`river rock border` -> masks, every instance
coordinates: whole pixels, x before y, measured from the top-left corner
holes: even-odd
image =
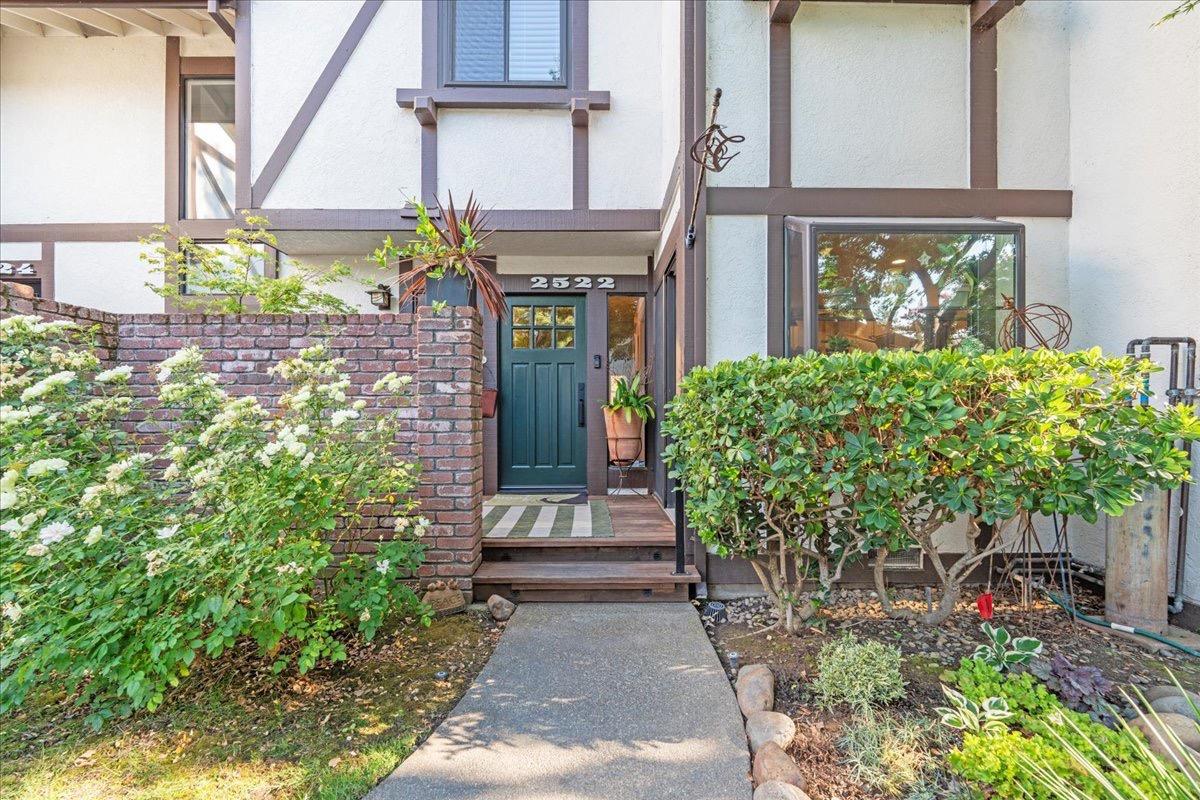
[[[796,728],[792,719],[785,714],[774,711],[775,699],[775,681],[773,672],[766,664],[749,664],[738,670],[734,685],[737,702],[745,720],[745,729],[752,758],[752,778],[755,789],[752,800],[811,800],[806,792],[806,781],[800,769],[787,751],[796,734]]]

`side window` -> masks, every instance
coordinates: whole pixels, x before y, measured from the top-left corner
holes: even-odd
[[[191,78],[184,82],[182,110],[183,114],[183,157],[181,187],[183,194],[183,216],[188,219],[230,219],[234,217],[235,156],[234,119],[234,82],[232,78]]]
[[[562,0],[453,0],[448,9],[448,57],[444,77],[447,84],[564,86],[566,3]]]

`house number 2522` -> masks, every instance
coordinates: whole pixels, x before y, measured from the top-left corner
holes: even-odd
[[[559,290],[578,289],[615,289],[615,278],[608,276],[599,277],[587,276],[559,276],[555,277],[539,276],[530,276],[530,289],[555,289]]]

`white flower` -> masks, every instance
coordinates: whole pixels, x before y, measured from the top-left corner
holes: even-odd
[[[362,399],[358,399],[352,404],[352,408],[357,411],[360,411],[366,408],[366,400]]]
[[[186,447],[181,445],[177,445],[172,447],[169,453],[169,457],[174,461],[179,461],[185,458],[188,451]]]
[[[172,463],[163,471],[162,478],[167,481],[176,480],[180,475],[181,471],[178,463]]]
[[[407,374],[405,375],[399,375],[393,371],[378,380],[373,387],[373,391],[379,392],[383,391],[398,392],[412,382],[412,376]]]
[[[18,498],[16,492],[10,491],[4,491],[0,490],[0,510],[5,510],[17,507]]]
[[[369,610],[364,609],[359,616],[359,620],[363,622],[369,621],[371,619],[371,615]]]
[[[30,546],[26,551],[26,555],[33,557],[40,557],[44,555],[48,552],[48,548],[44,545],[39,543]]]
[[[14,469],[7,469],[0,478],[0,491],[12,491],[15,487],[20,474]]]
[[[381,574],[387,574],[390,567],[390,560],[386,559],[378,561],[374,569]]]
[[[6,603],[0,606],[0,613],[2,613],[4,617],[15,623],[19,620],[22,614],[22,609],[19,604],[13,602],[11,603]]]
[[[94,545],[102,538],[103,532],[101,527],[97,525],[91,528],[84,540],[84,544],[88,546]]]
[[[95,380],[100,383],[121,382],[128,380],[132,372],[132,366],[125,365],[102,371],[95,376]]]
[[[74,371],[67,370],[50,375],[42,379],[22,392],[21,399],[26,402],[36,399],[58,387],[69,383],[75,379],[76,375]]]
[[[26,471],[26,476],[33,477],[52,471],[59,472],[65,472],[69,464],[65,459],[59,458],[51,458],[49,459],[41,459],[30,464]]]
[[[159,528],[156,533],[156,538],[163,540],[173,537],[179,530],[180,526],[177,524]]]
[[[277,566],[274,571],[281,575],[287,574],[302,575],[305,569],[295,562],[293,561],[286,564]]]
[[[307,447],[303,442],[297,441],[291,441],[286,446],[287,452],[294,457],[302,457],[307,451]]]
[[[359,412],[353,409],[342,409],[334,412],[331,417],[331,423],[332,427],[339,427],[346,422],[350,420],[358,419],[360,415]]]
[[[0,530],[7,533],[15,539],[24,531],[26,526],[22,524],[18,518],[12,518],[0,525]]]
[[[38,536],[39,542],[43,545],[47,545],[56,544],[75,531],[74,527],[66,522],[57,521],[44,526],[39,532]]]
[[[161,551],[157,550],[151,550],[143,555],[147,562],[147,577],[153,577],[161,573],[167,565],[167,559]]]
[[[309,451],[300,462],[300,466],[306,468],[311,465],[315,458],[315,452]]]
[[[80,503],[84,506],[90,506],[96,503],[100,497],[105,491],[107,487],[105,484],[96,484],[85,487]]]

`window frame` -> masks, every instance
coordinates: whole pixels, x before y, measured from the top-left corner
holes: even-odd
[[[179,221],[184,222],[224,221],[237,219],[237,210],[236,197],[232,198],[232,215],[227,217],[211,217],[189,216],[188,203],[188,168],[189,152],[187,131],[188,123],[188,83],[199,81],[226,81],[235,85],[235,77],[232,73],[226,74],[210,74],[205,72],[185,73],[181,71],[179,79],[178,160],[178,209]],[[234,154],[234,171],[236,184],[237,158]],[[238,123],[235,112],[234,122],[235,138]]]
[[[898,218],[894,224],[880,219],[859,219],[813,218],[786,216],[783,227],[783,271],[780,294],[783,356],[792,356],[813,352],[818,341],[818,318],[819,312],[817,287],[818,237],[826,233],[924,233],[976,233],[1009,234],[1014,236],[1014,266],[1013,285],[1014,301],[1019,308],[1025,305],[1026,269],[1025,225],[1019,223],[983,218],[930,218],[926,219]],[[793,352],[790,343],[791,309],[789,298],[798,274],[802,291],[803,328],[800,347]],[[1019,344],[1024,345],[1024,329],[1018,325],[1015,332]],[[793,236],[800,238],[799,253],[793,245]]]
[[[460,87],[477,88],[570,88],[572,79],[570,38],[571,22],[569,17],[571,4],[565,0],[558,0],[560,8],[560,66],[562,77],[560,81],[472,81],[455,79],[454,74],[456,31],[456,11],[458,0],[443,0],[439,4],[439,64],[438,75],[440,88]],[[504,0],[503,31],[503,69],[506,76],[509,72],[509,48],[510,0]]]
[[[287,256],[277,248],[262,243],[263,277],[274,279],[279,277],[280,259]],[[188,267],[186,263],[178,274],[178,288],[180,297],[199,298],[221,298],[227,296],[225,293],[189,292],[187,286],[187,277]],[[227,245],[226,241],[222,239],[197,238],[193,240],[194,244],[203,247],[217,247]]]

